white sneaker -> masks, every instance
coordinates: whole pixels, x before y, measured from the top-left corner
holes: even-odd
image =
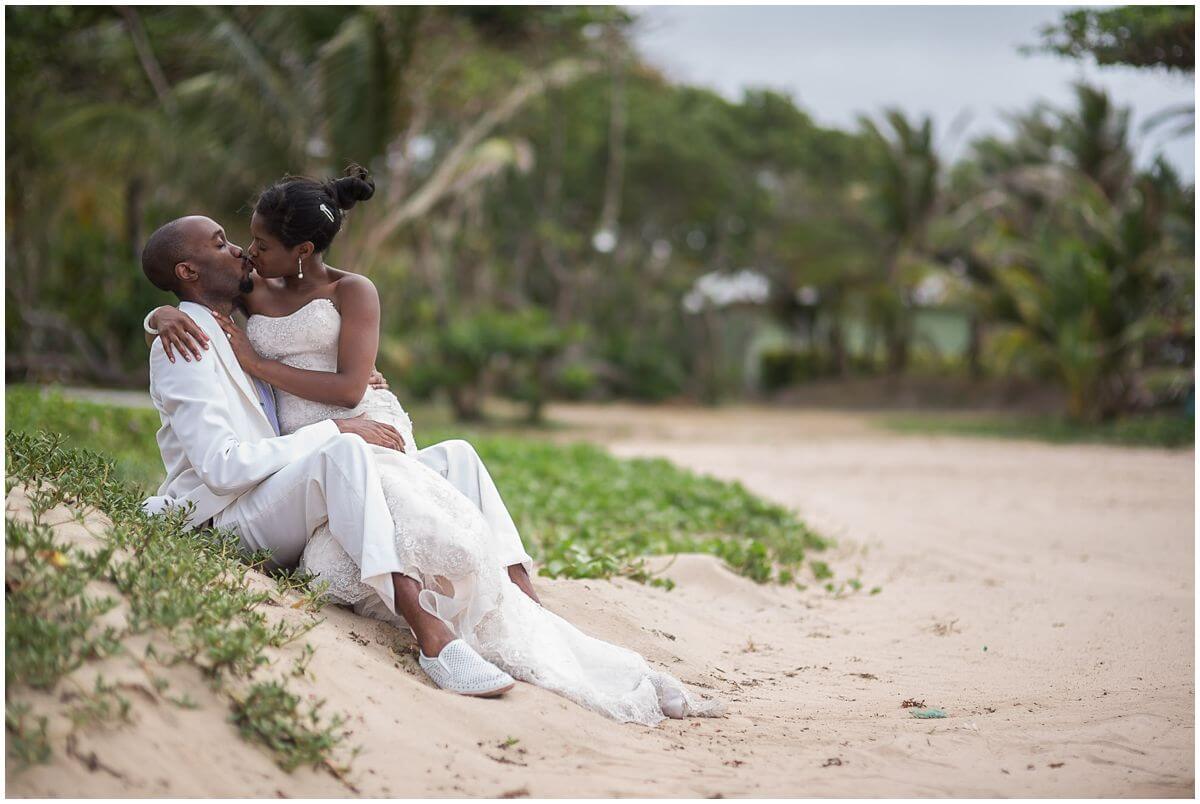
[[[515,680],[508,674],[486,660],[461,639],[455,639],[446,645],[437,657],[431,658],[420,652],[419,664],[438,688],[459,694],[478,697],[491,697],[503,694],[514,686]]]

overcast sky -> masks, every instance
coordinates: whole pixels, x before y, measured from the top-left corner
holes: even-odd
[[[876,115],[886,106],[897,105],[909,114],[930,113],[945,156],[958,157],[962,142],[980,134],[1005,132],[1004,110],[1027,110],[1039,97],[1058,105],[1071,102],[1070,82],[1081,78],[1105,88],[1120,104],[1132,106],[1133,140],[1139,164],[1146,164],[1160,149],[1188,181],[1194,179],[1194,134],[1163,143],[1168,126],[1147,137],[1136,132],[1140,122],[1162,108],[1195,101],[1194,79],[1155,71],[1115,67],[1102,68],[1049,55],[1021,56],[1017,45],[1037,43],[1040,26],[1058,20],[1065,6],[631,6],[641,19],[636,41],[644,57],[677,81],[708,86],[735,100],[745,87],[769,87],[786,91],[820,124],[853,128],[857,113]],[[951,121],[966,109],[972,117],[957,145],[946,137]]]

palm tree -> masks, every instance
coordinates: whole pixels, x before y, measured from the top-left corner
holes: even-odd
[[[1179,290],[1186,290],[1183,267],[1187,263],[1162,236],[1165,217],[1162,195],[1149,176],[1138,180],[1138,198],[1120,209],[1086,184],[1055,200],[1070,209],[1066,216],[1044,215],[1031,233],[1032,240],[1007,236],[996,239],[996,288],[1011,313],[997,341],[998,352],[1006,358],[1025,360],[1061,379],[1068,392],[1068,413],[1075,418],[1096,421],[1137,407],[1143,401],[1137,373],[1145,367],[1146,346],[1163,337],[1190,333],[1187,317],[1180,317]]]
[[[53,366],[109,382],[130,382],[128,342],[137,345],[135,315],[116,309],[121,298],[131,310],[158,299],[137,280],[136,255],[149,219],[202,209],[229,222],[244,220],[247,203],[265,183],[288,172],[329,175],[353,160],[371,165],[385,202],[364,207],[340,241],[337,259],[344,260],[364,241],[377,247],[416,217],[454,216],[442,207],[530,158],[525,143],[504,137],[503,125],[548,86],[569,82],[590,69],[586,60],[553,61],[578,41],[584,13],[573,10],[519,10],[506,16],[530,24],[506,29],[499,44],[485,12],[425,7],[116,8],[101,9],[9,10],[9,48],[8,307],[26,326],[9,328],[18,357],[9,367]],[[415,167],[409,144],[419,136],[438,143],[432,164]],[[113,304],[97,306],[78,299],[81,271]],[[521,36],[547,40],[512,44],[513,29]]]
[[[1057,112],[1041,107],[1018,120],[1015,137],[1008,145],[993,138],[979,144],[976,164],[960,170],[962,201],[936,224],[934,241],[944,262],[955,260],[967,268],[975,303],[997,322],[993,348],[1004,366],[1022,364],[1061,380],[1068,393],[1068,414],[1092,420],[1113,416],[1147,402],[1142,376],[1155,360],[1151,346],[1168,338],[1191,340],[1191,291],[1187,273],[1191,262],[1190,195],[1161,159],[1149,172],[1134,174],[1127,139],[1128,111],[1115,108],[1103,93],[1080,85],[1076,112]],[[1044,125],[1048,117],[1061,121],[1056,129]]]
[[[936,211],[939,198],[940,161],[934,149],[932,120],[926,117],[914,124],[899,109],[890,109],[883,114],[891,133],[885,134],[876,123],[865,117],[860,117],[860,124],[869,142],[874,146],[873,205],[883,242],[883,264],[878,289],[869,295],[874,316],[883,331],[888,349],[888,367],[893,372],[901,372],[907,364],[912,331],[911,291],[915,281],[914,262],[923,249],[927,228]]]
[[[1065,151],[1064,164],[1093,181],[1110,201],[1116,201],[1128,190],[1133,178],[1133,157],[1129,141],[1129,109],[1116,107],[1105,91],[1078,82],[1074,87],[1076,99],[1076,109],[1058,114],[1059,128],[1058,143]]]

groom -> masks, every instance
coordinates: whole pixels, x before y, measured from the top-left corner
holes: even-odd
[[[190,316],[212,344],[213,360],[175,361],[168,359],[161,340],[155,340],[150,353],[150,395],[163,423],[156,436],[168,475],[157,494],[144,502],[145,511],[153,514],[172,506],[191,506],[188,527],[212,525],[236,531],[246,550],[269,549],[276,565],[295,565],[312,530],[327,521],[334,537],[357,563],[380,597],[413,628],[421,647],[421,665],[439,687],[467,695],[488,696],[504,693],[515,683],[510,676],[483,659],[417,602],[421,584],[388,565],[388,556],[373,553],[363,534],[377,530],[393,534],[394,525],[368,444],[395,449],[402,443],[399,433],[389,425],[359,417],[318,422],[279,436],[271,388],[243,372],[210,310],[229,314],[239,293],[249,290],[249,268],[239,247],[229,242],[218,223],[200,215],[171,221],[149,237],[142,254],[143,273],[159,288],[173,292],[181,301],[179,309]],[[527,566],[523,560],[509,569],[528,583]],[[474,490],[476,502],[494,491],[494,487]],[[485,470],[472,480],[478,486],[486,475]]]

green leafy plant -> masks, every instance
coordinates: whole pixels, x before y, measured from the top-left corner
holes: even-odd
[[[264,745],[271,751],[280,767],[288,771],[305,764],[316,766],[326,762],[329,754],[344,737],[344,732],[338,730],[345,720],[339,715],[324,723],[320,712],[322,700],[303,708],[299,696],[289,691],[280,682],[272,681],[254,683],[245,695],[234,695],[231,719],[244,737]]]
[[[879,423],[884,427],[901,433],[933,433],[973,437],[1029,439],[1054,443],[1101,443],[1117,445],[1185,448],[1195,444],[1195,423],[1192,417],[1173,414],[1156,414],[1131,417],[1091,424],[1060,416],[1018,416],[995,414],[937,414],[912,414],[883,417]]]
[[[824,551],[831,542],[810,528],[792,511],[751,494],[743,486],[690,472],[661,459],[620,459],[588,444],[559,445],[539,439],[496,434],[479,429],[437,427],[417,430],[419,445],[464,436],[475,446],[496,481],[530,551],[547,577],[588,578],[624,577],[669,589],[671,581],[647,570],[645,556],[697,551],[720,557],[735,570],[759,582],[795,580],[807,554]],[[51,423],[43,409],[52,409],[65,420],[77,421],[77,409],[101,424],[97,430],[66,427],[71,443],[105,446],[112,442],[108,428],[124,426],[125,418],[108,415],[109,406],[82,403],[26,387],[10,387],[7,409],[11,429],[23,430]],[[323,603],[322,593],[306,577],[284,572],[275,574],[279,594],[301,593],[306,611],[317,611]],[[128,458],[117,466],[115,477],[136,477],[158,454],[152,439],[125,442]],[[154,411],[122,411],[125,417],[157,421]],[[230,556],[236,555],[236,544],[231,541],[218,549]],[[219,541],[221,537],[211,533],[203,537]]]
[[[6,701],[6,755],[15,759],[19,769],[48,761],[52,754],[47,735],[47,717],[30,715],[30,707],[28,703]]]
[[[234,702],[243,735],[263,743],[287,770],[303,763],[324,764],[338,774],[329,756],[342,739],[337,715],[329,723],[313,708],[301,712],[282,682],[255,679],[270,662],[267,649],[288,646],[316,624],[315,620],[270,625],[262,609],[272,594],[249,588],[247,574],[265,560],[264,554],[241,555],[236,537],[217,530],[185,531],[183,512],[151,517],[141,511],[142,490],[120,479],[113,462],[91,451],[65,448],[63,434],[8,432],[6,436],[6,467],[9,477],[26,491],[30,522],[10,516],[6,523],[6,725],[13,754],[22,761],[44,761],[49,757],[44,718],[34,727],[16,697],[24,687],[52,690],[87,662],[125,652],[125,638],[148,631],[165,637],[172,650],[165,654],[150,643],[143,659],[193,665]],[[67,697],[79,699],[66,713],[77,728],[128,717],[129,701],[98,676],[93,691],[71,690]],[[50,510],[65,506],[77,520],[86,511],[100,511],[113,524],[94,551],[61,543],[45,520]],[[99,622],[120,600],[126,605],[123,625]],[[94,583],[111,584],[117,595],[98,596],[86,590]],[[305,644],[298,667],[303,674],[313,653]],[[276,581],[286,589],[293,589],[303,580],[297,576]],[[166,698],[185,708],[196,704],[186,695]],[[268,719],[264,708],[273,702],[285,705]],[[162,694],[166,680],[152,676],[154,685]],[[249,698],[233,691],[249,682]]]

